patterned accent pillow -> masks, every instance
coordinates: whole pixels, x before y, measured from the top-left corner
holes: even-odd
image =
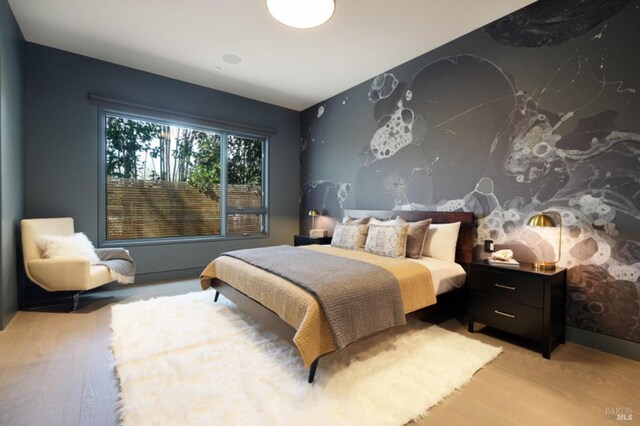
[[[409,224],[402,225],[370,225],[365,247],[365,251],[384,256],[398,258],[405,257]]]
[[[389,220],[384,220],[384,221],[372,218],[369,223],[370,225],[389,226],[395,226],[408,223],[409,226],[408,231],[406,253],[406,257],[414,258],[418,259],[422,257],[422,253],[429,227],[431,225],[432,219],[427,219],[415,222],[408,222],[400,217]]]
[[[349,223],[347,224],[337,223],[332,237],[331,246],[354,250],[361,250],[364,248],[367,237],[368,229],[369,225],[365,224],[353,224]]]

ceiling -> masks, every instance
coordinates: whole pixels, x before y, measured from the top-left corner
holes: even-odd
[[[68,51],[297,110],[302,110],[533,2],[528,0],[336,0],[336,10],[330,22],[314,29],[300,30],[284,26],[270,16],[263,0],[8,0],[27,41]],[[242,62],[230,65],[221,58],[228,54],[239,56]]]

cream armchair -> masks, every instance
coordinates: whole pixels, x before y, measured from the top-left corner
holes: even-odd
[[[54,235],[65,236],[74,234],[74,223],[72,218],[54,218],[50,219],[25,219],[21,221],[22,244],[25,272],[29,280],[48,292],[71,291],[76,292],[73,297],[74,310],[77,305],[79,293],[88,290],[92,289],[112,281],[108,268],[102,265],[91,265],[88,260],[78,259],[46,259],[41,257],[40,252],[35,242],[35,236],[40,235]]]

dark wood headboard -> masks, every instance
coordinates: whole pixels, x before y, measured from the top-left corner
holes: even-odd
[[[396,217],[400,217],[408,221],[417,221],[431,218],[433,223],[449,223],[460,222],[461,224],[456,247],[456,262],[463,264],[471,263],[473,256],[473,250],[474,242],[473,229],[475,225],[475,218],[472,212],[421,211],[381,210],[345,210],[344,214],[354,218],[371,217],[379,219],[392,219]]]

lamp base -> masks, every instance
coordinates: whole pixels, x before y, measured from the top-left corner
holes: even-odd
[[[542,262],[538,262],[532,263],[532,265],[534,269],[545,270],[552,270],[556,269],[556,262],[551,262],[546,261]]]

